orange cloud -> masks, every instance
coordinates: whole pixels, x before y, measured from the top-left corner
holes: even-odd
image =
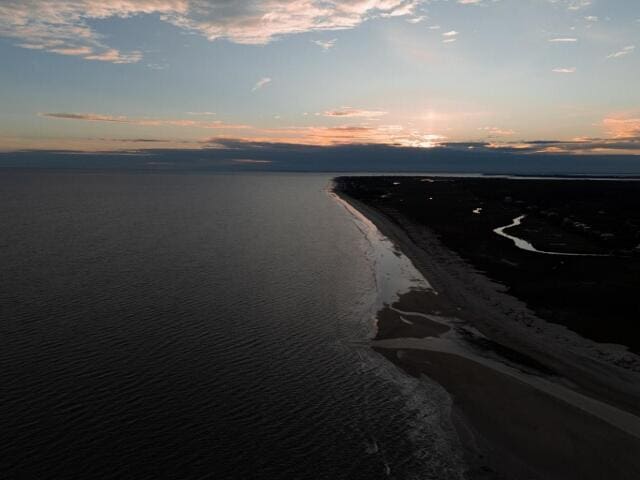
[[[259,128],[241,124],[230,124],[220,120],[173,119],[153,118],[134,118],[125,116],[90,113],[40,113],[39,116],[50,119],[105,123],[150,127],[172,126],[199,129],[235,130],[242,132],[239,138],[254,141],[272,141],[313,145],[328,145],[362,143],[431,147],[443,142],[445,137],[430,131],[425,131],[396,124],[368,125],[308,126],[295,126],[279,128]],[[380,115],[387,112],[370,111],[347,109],[349,110],[332,113],[337,117],[364,117]]]
[[[625,138],[640,137],[640,118],[605,118],[602,122],[604,128],[608,135],[614,138]]]
[[[445,140],[445,136],[406,128],[398,125],[380,125],[376,126],[358,125],[344,125],[331,127],[322,126],[300,127],[293,127],[281,129],[268,129],[256,131],[257,136],[251,136],[250,141],[264,141],[313,145],[376,144],[423,147],[428,148],[436,146]]]

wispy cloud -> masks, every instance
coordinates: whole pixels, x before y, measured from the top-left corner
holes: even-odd
[[[616,52],[612,53],[607,56],[607,58],[617,58],[625,56],[631,54],[636,49],[635,45],[630,45],[624,47],[620,50]]]
[[[559,5],[565,8],[570,11],[576,11],[591,6],[593,0],[548,0],[550,3]]]
[[[421,15],[411,18],[407,19],[407,22],[414,24],[416,24],[422,22],[427,19],[427,16],[425,15]]]
[[[566,74],[572,74],[576,72],[576,68],[574,67],[558,67],[560,68],[555,68],[551,71],[555,73]]]
[[[263,77],[255,83],[252,89],[253,93],[254,92],[261,89],[265,86],[272,82],[272,79],[268,77]]]
[[[488,137],[510,136],[516,133],[514,130],[492,126],[487,126],[477,129],[487,133]]]
[[[178,27],[204,36],[210,40],[225,38],[236,43],[247,44],[265,44],[280,36],[305,32],[347,29],[353,28],[371,18],[413,16],[417,6],[426,0],[295,0],[241,1],[233,2],[226,0],[119,0],[115,1],[93,0],[1,0],[0,5],[0,36],[16,39],[20,47],[80,57],[90,60],[118,63],[136,63],[143,57],[140,51],[123,52],[105,44],[105,38],[94,29],[95,22],[111,18],[129,18],[137,15],[156,14],[162,20]]]
[[[91,113],[55,113],[39,113],[39,117],[54,119],[70,120],[92,122],[118,123],[132,125],[152,127],[159,126],[190,127],[208,129],[245,129],[250,128],[246,125],[230,124],[219,120],[211,121],[203,121],[183,119],[138,118]]]
[[[78,56],[88,60],[100,61],[121,64],[138,63],[142,58],[142,53],[139,51],[133,51],[126,53],[120,52],[119,50],[107,48],[101,45],[87,46],[75,46],[71,45],[65,46],[56,46],[59,45],[65,45],[64,43],[52,42],[44,43],[21,43],[16,46],[28,49],[37,50],[44,50],[61,55],[74,56]]]
[[[138,51],[134,51],[127,53],[123,53],[116,49],[108,49],[102,52],[83,55],[83,58],[90,60],[94,60],[114,63],[115,64],[126,64],[139,62],[142,58],[142,52]]]
[[[549,42],[554,43],[574,43],[578,41],[578,39],[577,38],[569,37],[562,37],[558,38],[553,38],[548,40]]]
[[[313,40],[315,41],[311,42],[320,47],[324,50],[327,51],[335,46],[337,39],[331,39],[329,40]]]
[[[165,63],[148,63],[147,66],[149,69],[158,71],[167,69],[169,68],[169,64]]]
[[[50,51],[61,55],[80,56],[87,56],[93,54],[93,50],[89,47],[62,47],[60,48],[51,48]],[[26,48],[30,48],[32,46],[26,46]]]
[[[232,159],[231,161],[235,163],[244,164],[269,164],[273,162],[270,160],[250,159]]]
[[[116,116],[88,113],[39,113],[40,117],[61,119],[103,122],[131,123],[125,116]]]
[[[388,112],[379,110],[370,110],[356,109],[349,107],[342,107],[344,108],[329,111],[325,111],[322,115],[326,117],[349,117],[372,118],[387,115]]]
[[[568,7],[566,7],[570,10],[578,10],[591,6],[592,2],[591,0],[570,0],[566,3],[568,3]]]
[[[458,38],[459,32],[455,31],[456,30],[453,30],[442,33],[443,41],[443,43],[451,43],[456,42],[457,38]]]

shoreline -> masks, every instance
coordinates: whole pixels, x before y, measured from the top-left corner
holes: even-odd
[[[454,419],[470,465],[469,478],[564,478],[634,478],[640,475],[640,460],[633,457],[630,446],[640,447],[640,386],[637,372],[623,369],[607,360],[608,355],[614,355],[621,347],[599,344],[585,339],[564,327],[539,319],[519,300],[506,294],[503,287],[487,278],[450,250],[431,232],[407,221],[399,215],[392,218],[341,191],[335,181],[333,192],[371,221],[413,264],[438,294],[416,291],[379,313],[379,336],[371,343],[373,348],[411,374],[418,376],[425,374],[443,386],[454,398]]]

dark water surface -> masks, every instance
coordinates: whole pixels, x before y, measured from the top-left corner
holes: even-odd
[[[196,175],[61,173],[4,173],[0,173],[0,479],[88,478],[179,479],[262,478],[365,479],[388,478],[458,478],[460,469],[447,418],[446,396],[433,384],[409,378],[361,343],[370,337],[375,286],[370,245],[348,212],[327,193],[329,175]]]

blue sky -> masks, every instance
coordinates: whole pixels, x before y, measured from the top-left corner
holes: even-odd
[[[140,148],[141,144],[172,148],[214,147],[219,139],[330,145],[346,143],[376,143],[428,147],[451,142],[485,142],[489,145],[527,148],[535,140],[555,140],[552,145],[542,144],[541,150],[587,153],[640,153],[640,2],[625,0],[380,0],[327,1],[131,0],[0,0],[0,149],[46,149],[111,150]]]

